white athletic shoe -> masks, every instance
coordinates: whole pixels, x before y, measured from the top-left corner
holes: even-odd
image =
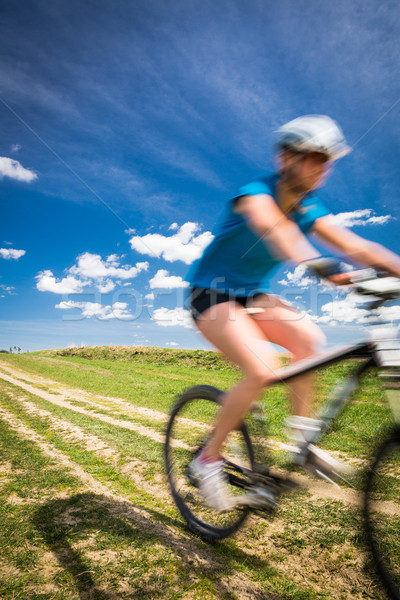
[[[197,455],[192,461],[189,467],[189,472],[197,481],[199,493],[210,507],[219,511],[226,511],[230,510],[236,506],[236,501],[229,493],[227,485],[227,478],[222,469],[223,464],[223,460],[209,462],[201,461]]]

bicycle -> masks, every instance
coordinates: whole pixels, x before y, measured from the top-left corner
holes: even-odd
[[[227,512],[218,512],[206,505],[196,490],[197,483],[189,471],[189,466],[194,456],[205,446],[224,393],[213,386],[199,385],[186,390],[178,399],[171,412],[166,432],[165,463],[169,486],[176,505],[190,530],[206,541],[220,540],[232,535],[242,526],[250,512],[271,513],[276,507],[280,496],[299,487],[288,472],[274,471],[270,460],[265,464],[256,463],[252,441],[245,421],[230,437],[224,448],[224,468],[232,495],[238,497],[235,508]],[[367,473],[363,505],[366,534],[376,568],[391,599],[400,600],[400,509],[396,508],[398,517],[388,519],[382,510],[400,494],[400,368],[400,340],[393,334],[386,333],[370,337],[351,346],[301,361],[291,366],[282,367],[277,373],[273,385],[287,382],[300,375],[349,359],[357,359],[356,366],[340,386],[336,388],[325,403],[320,415],[321,429],[309,436],[300,449],[304,456],[309,445],[317,443],[330,428],[333,422],[349,402],[363,375],[371,368],[378,368],[385,376],[385,384],[396,423],[386,440],[381,444]],[[400,279],[393,277],[381,277],[369,269],[358,273],[351,281],[352,288],[367,299],[369,311],[374,311],[386,302],[400,298]],[[318,471],[318,463],[314,473],[330,481],[329,477]]]

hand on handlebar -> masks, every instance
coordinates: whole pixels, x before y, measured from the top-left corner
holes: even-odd
[[[327,277],[327,280],[336,285],[347,285],[351,283],[352,281],[351,277],[353,273],[354,272],[348,272],[344,273],[338,273],[331,276]]]
[[[344,272],[342,263],[338,259],[329,257],[321,257],[305,261],[302,263],[315,274],[321,277],[339,285],[342,285],[349,282],[349,272]]]
[[[336,285],[350,285],[358,294],[375,298],[374,303],[374,309],[381,305],[388,300],[400,299],[400,277],[391,276],[390,273],[372,268],[343,272],[345,265],[336,259],[319,257],[303,263],[316,274],[320,277],[325,279]]]
[[[349,271],[330,276],[328,280],[336,285],[348,285],[353,284],[358,281],[368,278],[371,278],[372,274],[372,269],[361,269],[359,270]],[[376,271],[374,276],[376,277]]]
[[[336,285],[348,285],[361,280],[378,276],[375,270],[369,269],[364,269],[353,271],[344,270],[345,266],[340,260],[330,257],[321,257],[303,262],[305,265],[321,278],[325,279]]]

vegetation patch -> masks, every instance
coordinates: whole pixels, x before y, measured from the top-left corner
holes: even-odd
[[[2,518],[0,533],[0,597],[5,600],[42,598],[46,600],[151,598],[302,600],[340,600],[384,597],[368,561],[358,508],[336,492],[335,500],[302,491],[284,498],[275,514],[264,518],[254,516],[235,538],[210,546],[189,533],[171,501],[163,473],[162,434],[170,407],[181,390],[202,382],[227,390],[240,374],[217,353],[149,348],[99,347],[24,354],[2,354],[0,360],[0,507]],[[353,403],[324,441],[324,446],[354,459],[369,458],[378,431],[382,435],[392,421],[379,380],[372,371],[365,379]],[[264,417],[252,416],[248,425],[261,453],[265,448],[262,436],[271,435],[274,443],[285,441],[284,420],[288,412],[287,388],[283,384],[265,392],[263,399]],[[321,404],[328,391],[356,366],[351,360],[320,372],[317,378],[317,404]],[[193,411],[177,430],[177,443],[185,444],[210,420],[210,414]],[[394,489],[393,500],[397,502],[398,484],[389,468],[383,474],[382,487]],[[271,449],[276,464],[287,465],[287,456],[276,445]],[[14,384],[1,380],[1,374],[13,375]],[[398,518],[393,518],[393,535],[397,535]]]
[[[153,362],[159,365],[166,364],[179,364],[183,366],[187,366],[212,369],[219,369],[231,366],[221,353],[211,351],[195,350],[180,350],[152,347],[128,346],[124,347],[118,346],[99,346],[97,347],[73,348],[54,351],[54,356],[73,357],[78,357],[93,360],[114,360],[144,363]]]

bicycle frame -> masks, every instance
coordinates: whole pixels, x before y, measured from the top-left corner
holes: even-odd
[[[320,417],[322,424],[320,430],[312,434],[304,444],[302,449],[306,449],[309,444],[314,444],[320,440],[329,428],[330,424],[334,421],[350,401],[352,395],[357,388],[361,378],[368,369],[375,367],[382,369],[400,366],[400,342],[396,339],[385,339],[378,341],[363,341],[353,346],[343,348],[303,360],[293,365],[278,370],[274,381],[269,380],[267,385],[289,382],[293,379],[300,376],[341,361],[352,358],[363,359],[362,364],[358,366],[352,374],[347,376],[342,383],[334,388],[323,407]],[[387,381],[389,403],[396,421],[400,423],[400,371],[391,374]]]
[[[386,556],[386,547],[379,544],[385,536],[381,515],[374,519],[374,500],[380,502],[382,493],[388,486],[381,489],[379,485],[380,472],[387,476],[387,466],[393,469],[393,454],[396,467],[400,468],[400,343],[397,331],[381,329],[373,331],[369,338],[348,347],[344,347],[309,358],[275,371],[274,377],[265,382],[267,386],[287,383],[300,376],[348,359],[358,359],[348,375],[330,391],[319,416],[321,426],[307,432],[307,441],[286,450],[297,453],[295,464],[301,464],[302,457],[317,456],[317,461],[309,463],[311,472],[333,483],[329,476],[330,471],[319,470],[317,448],[308,448],[312,444],[316,444],[351,400],[364,374],[371,368],[379,369],[396,424],[390,436],[384,440],[367,474],[367,480],[364,492],[364,511],[368,538],[379,574],[394,600],[400,600],[400,577],[397,554],[394,567],[390,559],[399,546],[390,547],[391,552]],[[273,460],[263,460],[264,464],[256,463],[247,423],[243,421],[233,434],[233,444],[239,437],[244,460],[236,460],[236,455],[228,449],[223,469],[231,488],[237,501],[235,508],[226,512],[215,510],[194,491],[199,483],[190,470],[194,455],[204,446],[204,440],[208,440],[213,426],[211,422],[207,430],[207,439],[202,428],[182,453],[182,448],[174,450],[174,432],[179,434],[181,419],[192,402],[205,401],[211,408],[210,415],[221,405],[223,396],[222,391],[212,386],[200,385],[186,390],[177,401],[172,411],[166,432],[165,457],[167,474],[173,497],[181,514],[192,531],[207,541],[220,540],[232,535],[241,527],[248,514],[252,511],[273,512],[280,496],[299,487],[300,483],[290,476],[291,469],[273,469]],[[373,299],[368,307],[370,312],[387,301],[400,299],[400,278],[368,278],[355,281],[356,292]],[[388,501],[392,502],[391,489],[389,485]]]
[[[341,348],[321,355],[300,361],[294,365],[282,368],[277,371],[275,379],[267,381],[269,386],[287,382],[301,375],[315,371],[320,368],[335,364],[347,359],[360,359],[361,363],[337,385],[332,390],[322,408],[322,412],[319,416],[321,423],[319,430],[309,434],[308,438],[298,449],[306,454],[309,445],[318,443],[328,430],[331,424],[350,402],[353,394],[356,390],[363,375],[371,368],[387,369],[392,366],[400,366],[400,343],[396,340],[385,339],[380,341],[363,341],[353,346]],[[255,464],[252,470],[244,468],[227,460],[227,466],[234,470],[228,474],[230,483],[242,488],[248,488],[248,483],[235,473],[241,473],[255,484],[258,478],[268,477],[268,485],[276,486],[281,492],[297,486],[289,477],[271,474],[268,465]],[[390,388],[387,392],[389,402],[397,422],[400,423],[400,370],[394,373],[389,372],[385,386]]]

